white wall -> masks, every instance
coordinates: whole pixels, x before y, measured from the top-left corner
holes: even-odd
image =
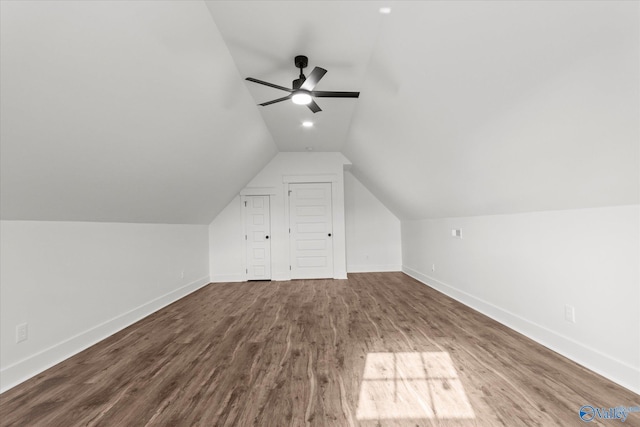
[[[270,194],[271,218],[271,244],[272,280],[290,280],[289,259],[289,239],[285,198],[287,185],[285,181],[299,179],[318,182],[332,180],[332,186],[334,278],[346,278],[346,257],[344,199],[344,167],[351,164],[341,153],[331,152],[308,153],[304,152],[282,152],[275,156],[269,164],[250,181],[241,194],[250,195]],[[239,198],[237,196],[210,225],[211,280],[216,282],[241,281],[245,278],[242,256],[242,224]]]
[[[403,270],[414,277],[591,369],[640,394],[640,206],[627,206],[503,215],[411,221],[402,221]],[[566,303],[575,307],[575,324],[564,320]],[[462,228],[462,239],[451,238],[453,228]]]
[[[244,256],[244,249],[242,211],[240,196],[236,196],[216,218],[212,222],[209,226],[209,262],[212,282],[237,282],[245,280],[243,256]]]
[[[182,225],[64,222],[1,221],[0,272],[0,366],[1,387],[3,391],[93,344],[208,283],[208,238],[206,225]],[[17,324],[28,322],[28,340],[17,344],[15,338]]]
[[[345,185],[346,248],[347,252],[347,272],[356,272],[400,271],[402,264],[401,239],[401,229],[400,220],[392,213],[352,174],[346,170],[344,175]]]

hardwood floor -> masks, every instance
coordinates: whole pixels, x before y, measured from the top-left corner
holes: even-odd
[[[576,426],[585,424],[577,415],[581,405],[608,407],[640,405],[639,396],[593,373],[401,273],[351,274],[348,280],[315,280],[211,284],[5,393],[0,396],[0,425],[5,426],[330,426]],[[623,425],[640,426],[640,413],[631,413]],[[616,425],[620,420],[595,420],[590,425]]]

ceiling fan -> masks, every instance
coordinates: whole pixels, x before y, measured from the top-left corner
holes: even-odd
[[[313,99],[313,97],[350,98],[358,98],[360,93],[356,92],[326,91],[314,91],[315,87],[328,70],[318,67],[314,68],[307,78],[303,73],[303,69],[307,67],[308,63],[308,57],[301,55],[294,57],[294,63],[296,67],[300,69],[300,77],[292,82],[292,89],[253,78],[249,77],[245,80],[279,89],[290,93],[287,96],[259,104],[261,106],[265,106],[291,99],[296,104],[303,105],[307,105],[312,112],[316,113],[322,110]]]

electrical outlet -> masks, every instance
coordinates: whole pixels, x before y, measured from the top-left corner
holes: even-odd
[[[28,325],[27,323],[23,323],[16,326],[16,343],[19,343],[27,340],[28,336]]]
[[[567,322],[574,323],[576,322],[575,317],[575,309],[573,306],[569,305],[565,305],[565,319]]]
[[[436,271],[436,267],[435,264],[432,264],[432,272],[435,272]]]

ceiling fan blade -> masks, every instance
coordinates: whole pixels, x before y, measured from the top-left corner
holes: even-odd
[[[303,83],[300,88],[301,89],[309,91],[312,91],[317,84],[327,71],[327,70],[316,66],[313,70]]]
[[[288,88],[278,85],[267,82],[253,78],[249,77],[245,80],[271,87],[289,92],[292,92],[292,90]]]
[[[312,91],[311,94],[314,97],[323,97],[346,98],[358,98],[360,93],[361,92],[351,92],[329,91]]]
[[[280,102],[290,99],[292,95],[290,95],[270,101],[259,104],[257,105],[264,106],[265,106]]]
[[[322,111],[320,107],[318,106],[316,102],[312,100],[308,105],[307,103],[307,105],[312,112],[315,113]]]

